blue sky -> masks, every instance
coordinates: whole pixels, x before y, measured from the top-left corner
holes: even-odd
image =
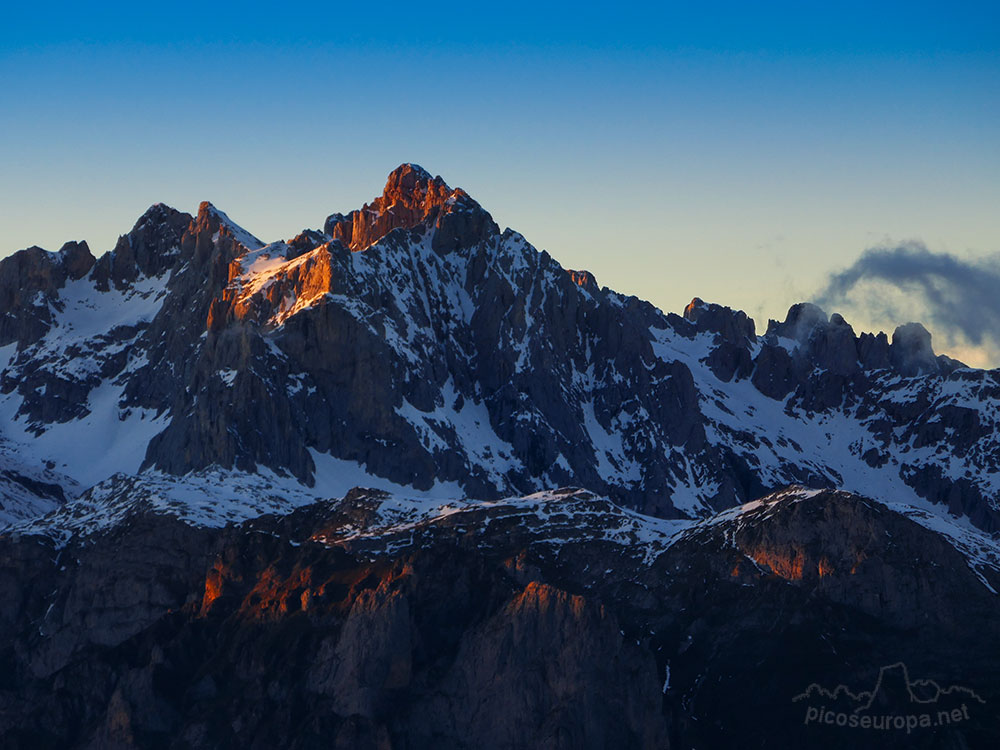
[[[977,259],[1000,251],[1000,10],[992,3],[722,3],[633,5],[623,8],[533,2],[496,6],[404,4],[105,4],[98,9],[37,3],[7,8],[0,34],[0,256],[34,243],[53,250],[67,239],[87,239],[96,253],[107,251],[148,205],[159,200],[189,211],[207,198],[263,239],[287,237],[334,211],[353,209],[380,192],[386,174],[400,162],[413,161],[469,190],[504,225],[517,229],[568,267],[589,268],[601,282],[677,311],[694,295],[745,309],[763,326],[871,246],[919,239],[931,249]],[[844,311],[857,328],[892,325],[859,309]]]

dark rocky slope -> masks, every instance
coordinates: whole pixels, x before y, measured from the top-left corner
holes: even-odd
[[[200,529],[143,511],[96,537],[77,537],[60,550],[40,536],[0,536],[0,643],[0,732],[5,747],[233,747],[455,748],[994,747],[1000,739],[1000,654],[994,642],[1000,578],[995,566],[976,565],[949,540],[876,502],[841,493],[784,492],[759,505],[694,524],[645,520],[588,493],[569,491],[521,501],[390,511],[396,501],[361,490],[344,498],[218,530]],[[804,705],[792,700],[812,683],[871,688],[882,666],[904,662],[911,675],[967,686],[984,702],[968,706],[970,721],[934,730],[874,733],[803,724]]]

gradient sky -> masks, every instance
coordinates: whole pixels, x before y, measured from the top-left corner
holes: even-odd
[[[920,239],[931,249],[977,259],[1000,251],[1000,7],[995,2],[782,3],[695,3],[621,7],[516,2],[486,10],[465,4],[278,4],[106,3],[99,9],[36,3],[7,7],[0,37],[0,256],[35,243],[53,251],[68,239],[87,239],[96,255],[107,250],[157,200],[191,212],[206,198],[264,240],[289,237],[305,227],[320,227],[327,213],[355,208],[380,193],[387,173],[401,162],[413,161],[472,193],[503,226],[512,226],[568,267],[591,269],[601,283],[650,300],[665,310],[679,310],[694,295],[744,309],[762,326],[820,289],[829,273],[847,267],[869,246]],[[857,329],[894,324],[845,309]],[[959,352],[979,365],[988,354]]]

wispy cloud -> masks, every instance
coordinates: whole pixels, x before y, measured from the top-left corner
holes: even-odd
[[[1000,254],[974,259],[964,259],[948,253],[930,251],[922,242],[912,241],[893,246],[869,248],[851,267],[831,275],[822,291],[816,296],[815,301],[828,310],[844,304],[855,309],[863,305],[868,316],[903,322],[908,316],[919,315],[929,328],[944,339],[944,346],[954,351],[972,352],[978,348],[991,366],[1000,365]]]

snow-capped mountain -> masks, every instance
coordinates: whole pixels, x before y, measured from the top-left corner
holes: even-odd
[[[1000,614],[1000,371],[974,370],[932,351],[929,333],[916,323],[886,334],[856,334],[841,316],[799,303],[760,335],[746,314],[695,299],[680,317],[598,285],[591,273],[567,269],[494,220],[468,194],[413,165],[402,165],[372,203],[288,240],[264,244],[207,202],[193,216],[156,204],[100,259],[76,241],[53,253],[32,247],[0,261],[0,742],[4,747],[513,748],[997,747],[1000,661],[990,635]],[[940,706],[963,720],[921,732],[846,734],[836,726],[809,726],[809,702],[835,684],[878,693],[880,712],[901,711],[900,690],[875,690],[885,673],[929,702],[927,685],[958,686]]]
[[[0,392],[4,462],[46,473],[62,492],[40,493],[36,508],[23,499],[2,501],[7,518],[28,518],[122,473],[145,482],[200,473],[226,484],[261,477],[309,497],[338,495],[357,484],[419,495],[492,499],[562,486],[583,486],[643,512],[666,517],[699,517],[790,484],[840,488],[893,500],[936,504],[988,531],[998,530],[1000,383],[997,372],[970,369],[933,353],[928,332],[912,323],[892,335],[856,334],[842,318],[806,304],[793,306],[784,322],[771,322],[762,336],[745,314],[695,299],[680,317],[598,285],[590,273],[567,270],[511,229],[502,232],[476,200],[411,164],[391,173],[383,195],[356,212],[330,215],[321,231],[305,231],[293,239],[265,244],[206,202],[194,217],[159,204],[150,208],[110,252],[95,260],[85,243],[69,243],[55,254],[32,247],[0,261]],[[251,505],[233,513],[247,517],[266,508]]]

